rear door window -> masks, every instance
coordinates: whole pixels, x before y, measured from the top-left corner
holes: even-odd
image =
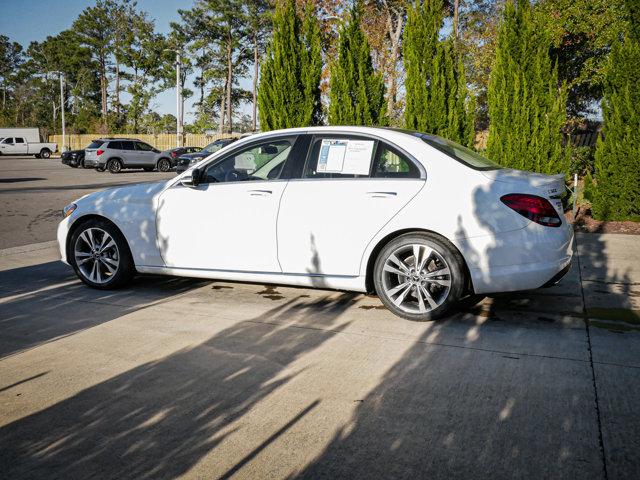
[[[102,146],[104,142],[102,141],[93,141],[85,148],[88,149],[96,149]]]
[[[120,150],[122,149],[122,142],[118,141],[111,141],[110,143],[109,141],[108,147],[109,149]]]
[[[364,137],[337,135],[315,136],[304,169],[303,178],[369,178],[377,141],[369,138]]]
[[[134,143],[135,142],[129,141],[122,141],[121,144],[122,145],[121,148],[123,150],[135,150]]]
[[[23,138],[17,137],[15,139],[15,143],[25,143]]]

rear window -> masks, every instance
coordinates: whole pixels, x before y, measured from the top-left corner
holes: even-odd
[[[100,141],[94,140],[85,148],[90,149],[95,149],[101,147],[103,143],[105,143],[104,141]]]
[[[494,170],[503,168],[503,167],[468,148],[456,143],[438,136],[427,134],[414,134],[429,145],[450,157],[476,170]]]

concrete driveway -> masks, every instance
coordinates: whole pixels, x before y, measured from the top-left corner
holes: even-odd
[[[616,235],[579,235],[579,256],[566,280],[552,289],[496,297],[441,322],[411,323],[394,317],[373,297],[338,292],[141,276],[131,287],[114,293],[85,289],[61,262],[51,242],[0,250],[0,466],[3,478],[290,478],[567,478],[640,479],[640,317],[640,238]]]

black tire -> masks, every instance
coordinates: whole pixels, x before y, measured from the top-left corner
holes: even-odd
[[[464,261],[457,249],[443,238],[433,234],[425,233],[409,233],[397,237],[389,242],[379,253],[374,266],[374,283],[375,289],[382,303],[393,313],[402,318],[413,321],[422,321],[435,320],[441,318],[451,311],[463,294],[466,281],[464,265]],[[416,244],[429,247],[434,251],[445,261],[449,268],[449,279],[450,283],[448,293],[444,290],[441,294],[443,298],[437,307],[423,313],[408,311],[406,307],[402,308],[395,303],[385,291],[383,274],[392,276],[395,274],[390,274],[384,271],[385,263],[390,256],[399,249],[406,248]],[[410,299],[406,302],[411,303],[411,298],[416,298],[417,287],[409,287],[409,293],[404,298]],[[425,268],[436,261],[430,257]],[[430,283],[423,283],[427,289],[432,288]],[[443,288],[435,284],[434,289]],[[412,262],[413,255],[408,259]]]
[[[120,172],[122,170],[123,166],[121,159],[113,158],[109,160],[108,160],[106,164],[106,169],[108,169],[110,173],[116,174]]]
[[[38,154],[37,154],[33,156],[37,159],[39,159],[42,157]]]
[[[85,164],[84,158],[82,158],[79,164],[80,167],[84,169],[85,167],[86,169]]]
[[[135,276],[135,269],[129,247],[124,237],[117,227],[108,221],[97,219],[90,219],[83,222],[74,230],[67,248],[67,259],[80,279],[84,283],[92,288],[103,290],[115,289],[121,287],[130,281]],[[91,228],[96,229],[100,229],[108,233],[113,239],[117,248],[119,263],[117,269],[105,283],[97,283],[89,279],[81,270],[79,266],[74,253],[76,244],[82,233]]]
[[[42,158],[46,159],[50,158],[51,154],[51,152],[49,149],[45,148],[43,148],[40,152],[40,157],[38,158]]]
[[[157,163],[157,170],[160,172],[168,172],[171,168],[171,161],[165,158],[161,158]]]

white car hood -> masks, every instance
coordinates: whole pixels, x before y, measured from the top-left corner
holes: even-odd
[[[95,207],[105,207],[110,204],[119,203],[144,203],[152,201],[156,195],[163,191],[169,182],[167,181],[160,181],[156,182],[147,182],[129,185],[108,188],[100,191],[89,194],[76,201],[80,205],[87,207],[92,204]]]

